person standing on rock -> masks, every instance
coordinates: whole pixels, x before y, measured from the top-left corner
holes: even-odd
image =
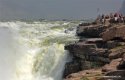
[[[117,23],[118,23],[118,13],[115,13],[114,16],[114,22]]]
[[[110,25],[110,19],[109,15],[106,15],[105,18],[105,24],[103,25],[108,26]]]
[[[119,23],[124,23],[123,15],[121,14],[119,14]]]
[[[110,13],[110,23],[112,24],[113,23],[113,19],[114,19],[113,13]]]
[[[104,24],[105,24],[105,16],[106,15],[102,14],[101,19],[101,23]]]
[[[125,25],[125,16],[123,16],[123,22]]]

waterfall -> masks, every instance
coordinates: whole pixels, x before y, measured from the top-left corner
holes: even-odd
[[[0,41],[0,52],[1,50],[0,57],[0,75],[1,73],[0,78],[2,80],[61,80],[62,78],[64,67],[67,57],[67,51],[64,50],[64,45],[75,40],[76,42],[77,38],[75,36],[75,26],[76,26],[78,22],[73,22],[59,21],[55,21],[33,22],[29,22],[13,21],[11,22],[0,22],[0,36],[1,34]]]
[[[13,73],[15,68],[15,64],[16,56],[14,49],[14,44],[13,46],[14,43],[12,37],[12,35],[11,30],[10,32],[8,28],[0,28],[0,80],[12,80],[13,77],[12,77],[14,73]]]

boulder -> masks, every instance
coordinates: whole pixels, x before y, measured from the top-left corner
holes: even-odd
[[[113,71],[117,70],[118,65],[119,67],[120,62],[122,59],[123,58],[120,58],[112,60],[109,64],[106,64],[106,65],[102,67],[102,71],[105,72]]]
[[[74,62],[70,62],[66,63],[64,73],[64,77],[65,77],[70,74],[73,73],[75,73],[81,70],[80,65],[77,61],[72,61]]]
[[[125,71],[125,54],[124,54],[122,59],[118,67],[118,69],[124,69]]]
[[[114,70],[116,71],[111,71],[107,73],[98,80],[125,80],[125,71],[123,70]]]
[[[102,38],[85,38],[87,39],[84,38],[79,40],[80,42],[83,41],[87,44],[96,44],[97,48],[106,48],[106,44],[103,40]]]
[[[105,47],[108,49],[112,49],[120,46],[125,46],[125,42],[113,41],[108,41],[105,43]]]
[[[97,68],[104,65],[103,63],[99,62],[86,61],[82,60],[78,59],[80,60],[76,59],[78,60],[73,59],[74,61],[66,63],[64,73],[64,77],[65,77],[70,74],[79,72],[79,71],[92,69]]]
[[[121,46],[114,48],[110,50],[109,51],[109,57],[112,61],[112,59],[122,58],[123,56],[124,53],[125,55],[125,46]]]
[[[92,68],[91,62],[90,61],[86,61],[82,60],[81,63],[80,68],[81,66],[81,70],[87,70]]]
[[[71,54],[76,57],[78,57],[82,59],[83,60],[97,62],[109,63],[110,61],[108,58],[107,49],[99,48],[97,48],[96,44],[92,43],[94,44],[90,44],[83,42],[79,42],[77,43],[65,46],[65,49],[69,51],[70,53]]]
[[[66,75],[73,73],[83,70],[85,70],[95,68],[97,68],[101,66],[105,66],[103,65],[110,62],[110,61],[108,57],[107,50],[108,49],[98,48],[97,47],[95,43],[100,41],[100,39],[93,39],[89,40],[91,39],[88,40],[79,42],[72,44],[67,45],[66,44],[65,49],[69,51],[70,55],[74,56],[73,57],[72,62],[68,62],[65,67],[65,68],[64,76],[68,76]]]
[[[117,71],[112,71],[105,74],[106,77],[107,75],[107,80],[111,79],[114,80],[125,80],[125,71],[123,70],[115,70]]]
[[[88,37],[88,39],[80,39],[78,42],[71,44],[65,46],[65,50],[68,50],[70,54],[71,56],[72,54],[72,60],[71,62],[67,62],[65,67],[64,76],[66,79],[67,80],[125,80],[125,70],[124,72],[125,66],[125,29],[125,25],[122,24],[118,25],[114,24],[109,26],[109,25],[107,26],[95,24],[96,25],[89,24],[85,23],[87,24],[80,24],[77,28],[77,35],[83,37]],[[107,74],[104,74],[105,73]],[[122,77],[119,77],[120,76]]]
[[[79,26],[87,26],[91,25],[91,23],[80,23]]]
[[[116,26],[106,29],[106,31],[102,32],[101,35],[104,41],[107,41],[115,39],[116,40],[125,40],[125,25],[120,25]]]
[[[125,77],[125,70],[115,70],[117,71],[112,71],[105,74],[105,76],[118,76]]]
[[[82,36],[91,38],[95,38],[100,37],[100,33],[101,33],[107,28],[101,25],[90,25],[88,26],[78,26],[77,29],[76,33],[78,36]]]
[[[96,77],[97,76],[101,76],[102,74],[101,69],[92,69],[88,70],[84,70],[76,73],[73,73],[67,76],[65,80],[97,80]]]
[[[78,42],[78,43],[67,45],[66,44],[65,49],[69,51],[72,55],[78,57],[82,59],[88,59],[89,54],[91,54],[92,50],[91,52],[91,48],[95,48],[94,49],[96,48],[96,44],[87,44],[84,42]]]
[[[98,68],[104,65],[106,63],[101,62],[89,61],[81,61],[81,67],[80,65],[82,71],[83,70],[87,70],[91,69]]]

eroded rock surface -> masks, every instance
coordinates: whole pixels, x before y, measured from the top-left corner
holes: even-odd
[[[100,34],[108,27],[105,27],[101,25],[91,25],[87,26],[79,26],[77,27],[77,31],[76,32],[78,36],[82,36],[91,38],[95,38],[100,37]]]
[[[77,28],[77,32],[75,33],[79,36],[80,36],[80,40],[77,42],[73,44],[70,44],[65,46],[65,50],[68,50],[70,54],[71,56],[72,54],[72,61],[66,63],[65,68],[64,75],[66,80],[125,80],[125,59],[125,25],[123,24],[115,24],[111,25],[109,24],[108,26],[95,24],[91,25],[93,24],[87,23],[89,24],[80,24]],[[81,37],[87,37],[87,39],[82,39]]]
[[[102,37],[104,41],[106,41],[114,39],[118,39],[125,40],[125,25],[116,25],[118,26],[114,26],[106,30],[106,31],[102,33]]]

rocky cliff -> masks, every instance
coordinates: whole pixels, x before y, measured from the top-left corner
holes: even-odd
[[[116,24],[111,24],[107,26],[103,25],[104,24],[100,24],[82,23],[84,24],[80,24],[77,28],[76,34],[80,37],[80,40],[78,42],[64,46],[66,51],[67,49],[72,57],[72,61],[71,62],[67,62],[65,66],[64,77],[67,80],[125,80],[125,25],[124,23]]]

